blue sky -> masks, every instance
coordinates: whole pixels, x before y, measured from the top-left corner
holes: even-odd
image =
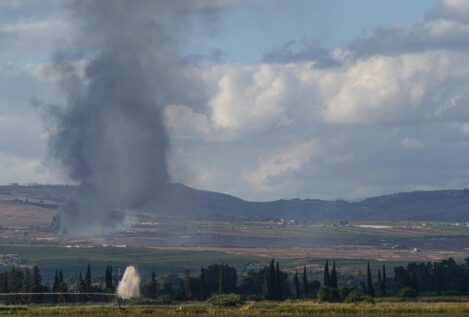
[[[411,21],[421,17],[436,4],[437,0],[397,0],[393,1],[377,0],[325,0],[260,0],[250,1],[244,0],[239,7],[225,12],[220,19],[218,34],[211,36],[194,37],[193,42],[186,48],[187,52],[206,52],[216,48],[226,53],[222,60],[229,63],[252,64],[261,62],[263,54],[291,40],[312,42],[319,46],[331,49],[344,47],[356,37],[371,35],[376,28]]]
[[[469,187],[469,74],[464,70],[469,61],[469,1],[463,0],[315,0],[245,0],[217,1],[191,0],[191,23],[185,24],[177,18],[162,21],[164,33],[174,40],[179,51],[170,51],[180,63],[177,69],[187,80],[172,87],[180,97],[177,102],[168,100],[162,109],[165,127],[170,140],[168,156],[170,180],[198,188],[228,193],[250,200],[264,200],[295,197],[353,199],[402,191]],[[64,78],[51,67],[51,58],[58,52],[68,52],[78,81],[86,88],[88,63],[100,49],[99,37],[86,33],[77,20],[72,19],[66,2],[57,0],[0,1],[0,157],[0,183],[71,183],[67,171],[49,154],[47,144],[54,131],[44,105],[67,106],[67,95],[63,89]],[[160,16],[149,11],[147,18],[158,20]],[[85,35],[95,41],[78,41]]]

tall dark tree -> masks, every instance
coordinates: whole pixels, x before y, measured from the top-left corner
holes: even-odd
[[[111,292],[114,290],[113,283],[113,279],[112,266],[106,266],[105,277],[105,287],[106,291]]]
[[[383,296],[383,284],[381,272],[382,271],[378,270],[377,278],[378,280],[378,284],[380,291],[380,295]]]
[[[206,299],[208,294],[206,282],[206,271],[204,267],[201,267],[199,277],[199,295],[201,300],[205,300]]]
[[[85,275],[85,281],[84,279],[86,290],[87,292],[91,291],[92,283],[91,272],[90,263],[89,265],[88,263],[87,268]]]
[[[28,268],[27,268],[24,273],[22,284],[22,292],[31,292],[32,288],[32,283],[31,270]]]
[[[324,268],[324,274],[323,272],[324,278],[324,286],[327,287],[331,287],[331,279],[330,275],[329,268],[328,260],[327,259]]]
[[[278,300],[282,300],[283,296],[282,295],[282,287],[283,289],[282,277],[281,272],[279,266],[279,262],[277,262],[276,265],[275,283],[276,293],[276,299]]]
[[[82,277],[82,273],[80,273],[79,276],[77,283],[77,292],[79,293],[83,293],[87,292],[86,287],[85,281],[84,281]]]
[[[221,264],[219,271],[219,277],[218,292],[220,293],[224,293],[224,265],[222,261]]]
[[[332,270],[330,276],[330,287],[337,289],[338,287],[338,281],[336,267],[336,263],[334,260]]]
[[[382,285],[381,294],[384,298],[387,294],[387,283],[386,268],[384,264],[383,263],[382,272]]]
[[[371,271],[370,267],[370,263],[368,261],[367,268],[367,293],[369,296],[374,297],[375,295],[374,287],[373,284]]]
[[[43,292],[42,279],[39,268],[37,265],[33,267],[31,275],[31,292],[36,293],[41,293]],[[42,301],[42,296],[40,295],[35,295],[31,298],[34,302],[38,302]]]
[[[190,288],[191,275],[191,271],[188,269],[186,269],[184,273],[183,286],[183,298],[186,299],[186,300],[191,298],[192,297],[191,286]],[[220,274],[223,275],[223,272]]]
[[[295,295],[296,299],[299,299],[301,295],[300,292],[299,280],[298,275],[298,271],[296,270],[295,272],[294,279]]]
[[[303,293],[305,298],[307,298],[309,294],[309,287],[307,275],[306,266],[305,264],[303,271]]]
[[[59,286],[60,281],[59,280],[58,270],[56,268],[55,272],[54,281],[52,289],[53,292],[58,292]]]

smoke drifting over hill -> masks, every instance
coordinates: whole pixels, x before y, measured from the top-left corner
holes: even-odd
[[[83,235],[112,230],[122,225],[126,215],[117,211],[144,204],[152,200],[168,181],[167,164],[166,160],[169,141],[162,122],[161,110],[166,105],[191,99],[189,77],[179,65],[178,46],[188,33],[190,16],[195,13],[210,12],[218,7],[217,2],[193,1],[75,1],[69,8],[78,33],[73,40],[74,52],[82,55],[80,64],[63,53],[56,54],[53,70],[60,76],[61,85],[67,96],[67,106],[51,108],[53,122],[50,143],[51,154],[65,167],[69,177],[80,185],[80,190],[70,197],[61,209],[58,226],[63,233]],[[84,65],[84,72],[76,65]]]

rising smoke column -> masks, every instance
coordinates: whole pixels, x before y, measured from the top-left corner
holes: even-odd
[[[61,77],[62,87],[67,96],[67,104],[63,107],[54,107],[51,114],[53,124],[50,142],[51,153],[63,166],[71,179],[79,184],[79,188],[60,209],[58,225],[61,232],[80,235],[108,232],[122,225],[125,215],[120,215],[114,210],[123,210],[144,204],[154,199],[169,180],[166,160],[169,141],[163,125],[161,113],[163,106],[174,103],[189,103],[195,94],[191,92],[192,82],[187,74],[180,66],[177,52],[179,43],[188,35],[188,17],[196,11],[214,9],[209,1],[187,1],[105,0],[85,1],[81,0],[73,3],[69,8],[78,33],[73,40],[75,50],[81,54],[86,65],[83,75],[79,76],[79,69],[62,54],[57,54],[53,68]]]

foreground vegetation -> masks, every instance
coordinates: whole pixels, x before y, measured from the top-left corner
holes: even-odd
[[[316,301],[294,301],[274,302],[268,301],[248,302],[235,306],[220,306],[204,302],[192,302],[176,303],[168,305],[158,305],[125,303],[121,308],[114,303],[100,304],[69,304],[41,305],[37,304],[27,305],[16,305],[0,306],[0,316],[55,316],[88,315],[96,316],[105,315],[111,316],[120,315],[125,316],[159,314],[215,314],[248,315],[295,314],[320,314],[324,315],[351,314],[379,314],[408,314],[414,316],[421,314],[440,314],[444,315],[469,313],[469,301],[459,302],[431,302],[426,298],[422,298],[417,301],[407,302],[378,301],[373,304],[366,303],[355,304],[333,303],[320,303]],[[440,298],[439,301],[450,300],[453,298]]]

